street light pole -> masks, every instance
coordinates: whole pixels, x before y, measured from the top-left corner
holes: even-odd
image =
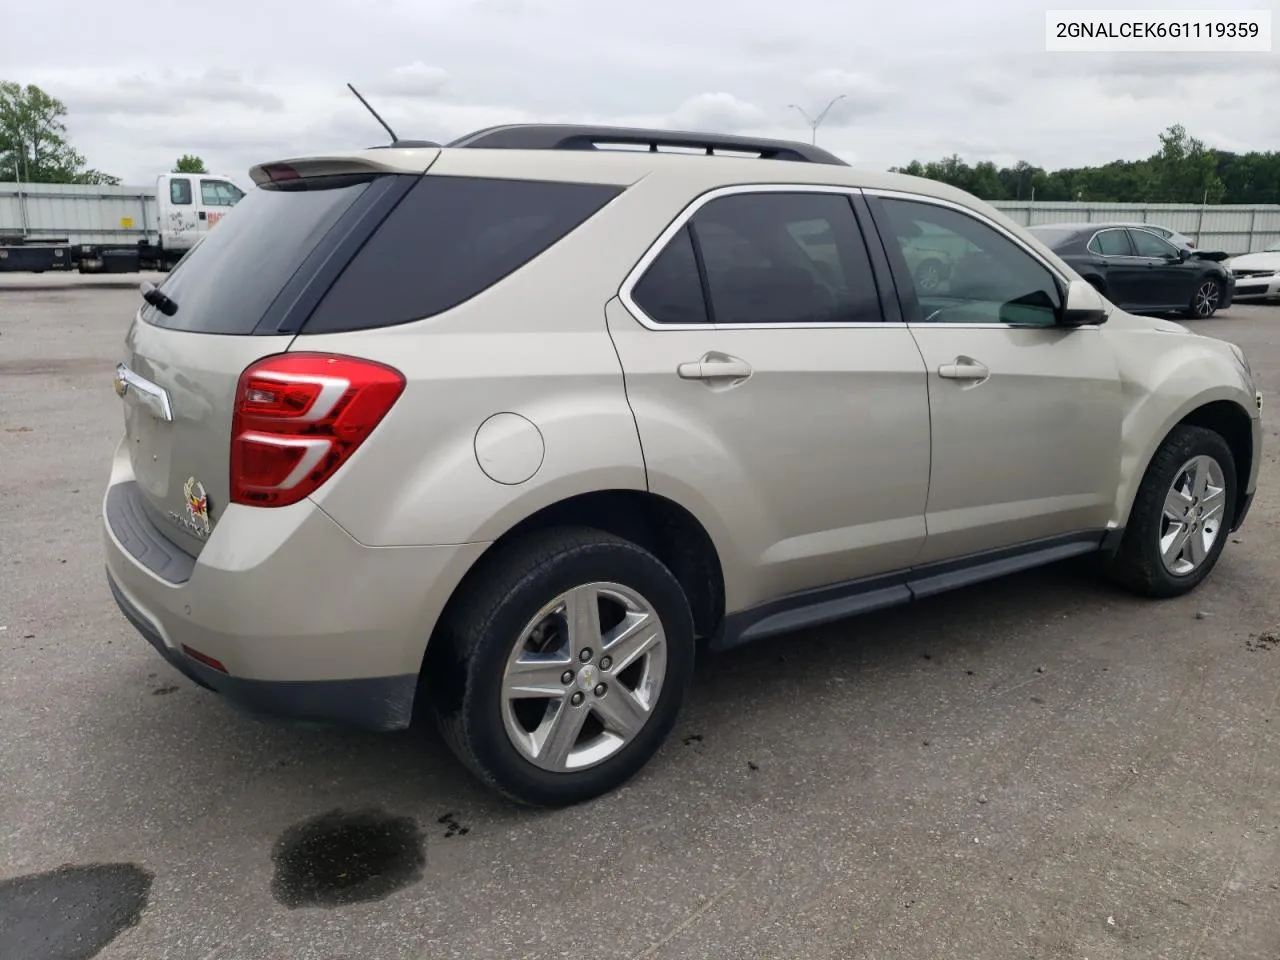
[[[815,118],[811,117],[803,108],[795,104],[790,104],[789,107],[798,111],[805,119],[811,128],[811,144],[816,146],[816,136],[817,130],[833,106],[838,102],[846,98],[846,94],[840,94],[832,98],[832,99]]]

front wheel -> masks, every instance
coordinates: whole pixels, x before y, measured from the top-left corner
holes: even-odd
[[[444,656],[434,659],[437,714],[442,732],[459,759],[485,783],[520,803],[557,808],[584,801],[616,788],[638,772],[657,751],[673,727],[693,673],[694,643],[692,616],[680,583],[656,557],[630,542],[593,529],[564,529],[546,532],[505,549],[486,565],[453,604],[434,643],[444,643]]]
[[[1141,595],[1164,598],[1188,593],[1207,577],[1222,553],[1236,506],[1236,466],[1229,446],[1219,434],[1201,427],[1183,425],[1175,428],[1157,451],[1139,487],[1119,550],[1110,563],[1109,572],[1117,582]]]
[[[1198,319],[1208,319],[1215,314],[1221,301],[1222,291],[1222,284],[1214,278],[1205,278],[1199,282],[1193,295],[1189,310],[1190,315]]]

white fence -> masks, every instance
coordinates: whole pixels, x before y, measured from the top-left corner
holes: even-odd
[[[1233,256],[1258,251],[1272,244],[1280,243],[1280,204],[1252,205],[1144,204],[1035,201],[994,201],[993,205],[1019,224],[1030,225],[1064,222],[1134,222],[1158,224],[1188,236],[1202,249],[1225,251]]]

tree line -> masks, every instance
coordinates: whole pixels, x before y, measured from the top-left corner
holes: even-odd
[[[1134,161],[1116,160],[1101,166],[1048,170],[1023,161],[1012,167],[998,167],[989,161],[970,165],[957,155],[927,163],[916,161],[890,170],[938,180],[974,194],[985,200],[1088,201],[1097,202],[1255,204],[1280,203],[1280,151],[1236,153],[1208,148],[1202,141],[1189,135],[1183,125],[1173,125],[1160,134],[1160,149],[1146,159]]]
[[[9,81],[0,81],[0,181],[15,179],[30,183],[119,184],[120,178],[88,166],[85,157],[69,143],[64,119],[68,110],[63,102],[34,84],[24,85]],[[206,173],[205,165],[199,156],[185,154],[174,163],[173,172]]]

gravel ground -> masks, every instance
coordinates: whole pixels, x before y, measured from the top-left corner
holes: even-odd
[[[1204,958],[1274,960],[1280,955],[1280,639],[1280,510],[1273,430],[1254,511],[1208,583],[1191,597],[1151,605],[1107,589],[1076,564],[1042,570],[706,661],[677,734],[644,773],[622,790],[580,809],[550,813],[516,811],[477,788],[432,736],[375,736],[278,727],[243,716],[167,668],[119,616],[104,584],[98,523],[100,497],[122,417],[108,380],[137,290],[125,289],[0,290],[0,956],[5,959],[404,960],[411,958],[948,958]],[[1199,326],[1245,346],[1273,409],[1280,377],[1280,308],[1238,306]],[[341,892],[342,874],[368,873]]]

